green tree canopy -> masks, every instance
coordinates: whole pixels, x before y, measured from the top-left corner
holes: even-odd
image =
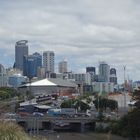
[[[133,92],[132,100],[133,99],[138,101],[135,103],[135,105],[138,109],[139,107],[140,109],[140,86],[138,89]]]
[[[79,109],[80,107],[81,111],[87,111],[85,110],[90,109],[89,105],[85,103],[80,100],[76,99],[72,99],[65,101],[61,104],[61,108],[72,108]]]
[[[96,109],[98,109],[98,107],[101,109],[106,110],[106,108],[111,108],[109,109],[114,110],[118,108],[118,102],[117,101],[105,98],[98,97],[100,98],[98,99],[97,97],[95,101],[92,102],[95,104]]]
[[[130,137],[128,138],[133,138],[134,140],[138,138],[139,137],[140,139],[140,104],[137,103],[140,103],[140,87],[139,89],[134,91],[133,95],[133,99],[137,100],[136,108],[134,109],[130,112],[121,118],[120,121],[112,125],[112,133],[122,135],[120,136]]]
[[[0,99],[7,99],[18,95],[18,93],[15,89],[7,87],[0,87]]]

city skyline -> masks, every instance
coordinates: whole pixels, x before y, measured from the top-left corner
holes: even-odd
[[[116,67],[117,71],[118,80],[123,82],[123,66],[126,66],[126,76],[135,81],[140,79],[140,64],[139,60],[140,46],[140,33],[139,14],[140,2],[137,0],[126,0],[128,1],[114,0],[116,1],[109,0],[106,2],[103,0],[94,0],[96,1],[88,0],[70,0],[72,1],[64,0],[59,0],[59,2],[56,0],[48,1],[50,0],[42,0],[40,3],[38,0],[24,1],[13,0],[13,1],[7,0],[9,1],[0,1],[0,16],[1,20],[0,27],[0,50],[1,58],[0,63],[6,67],[13,66],[14,62],[14,53],[15,45],[16,41],[21,40],[28,40],[29,44],[30,54],[37,52],[41,53],[44,51],[51,50],[55,52],[57,60],[55,66],[60,61],[67,57],[70,68],[68,69],[75,71],[81,72],[85,72],[85,68],[88,66],[98,67],[98,61],[104,61],[112,67]]]

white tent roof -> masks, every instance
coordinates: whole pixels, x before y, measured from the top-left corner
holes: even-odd
[[[31,83],[26,84],[26,86],[54,86],[58,85],[52,82],[47,79],[42,79],[44,80],[41,80],[34,82],[30,84]]]
[[[50,79],[45,78],[45,79],[30,83],[29,83],[24,86],[56,86],[71,87],[76,87],[77,85],[75,83],[65,80],[57,78],[48,78]]]

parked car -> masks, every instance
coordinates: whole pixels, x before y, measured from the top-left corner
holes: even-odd
[[[33,115],[35,117],[43,117],[45,115],[42,113],[38,112],[34,112]]]

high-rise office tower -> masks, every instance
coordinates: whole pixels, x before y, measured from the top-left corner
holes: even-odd
[[[99,81],[102,82],[109,82],[110,72],[110,66],[106,63],[104,62],[100,62],[99,67]]]
[[[23,72],[24,76],[28,76],[30,78],[36,77],[37,75],[37,69],[40,67],[42,67],[42,57],[39,53],[35,53],[32,55],[30,55],[26,56],[25,54],[24,59],[24,65]]]
[[[62,60],[64,61],[59,62],[58,66],[59,72],[60,73],[67,73],[68,72],[67,67],[67,60]]]
[[[36,59],[31,55],[27,56],[24,56],[24,62],[23,75],[29,77],[27,78],[32,78],[36,76],[36,70],[37,72],[36,67]]]
[[[110,82],[111,82],[115,84],[117,84],[117,80],[116,69],[115,68],[111,68],[110,71]]]
[[[55,55],[53,51],[44,51],[43,54],[43,66],[45,69],[46,73],[54,73],[54,59]]]
[[[34,52],[32,56],[35,58],[36,58],[37,63],[37,67],[42,67],[42,55],[37,52],[35,52],[35,54]]]
[[[94,67],[86,67],[86,73],[89,73],[91,76],[91,82],[97,81],[96,80],[96,68]]]
[[[86,67],[86,73],[89,73],[96,74],[96,68],[94,67]]]
[[[116,69],[115,68],[111,68],[110,71],[110,75],[115,75],[116,77]]]
[[[24,55],[28,55],[28,44],[27,46],[28,41],[26,40],[21,40],[17,42],[16,41],[15,50],[15,68],[22,70],[23,70],[23,59]]]

